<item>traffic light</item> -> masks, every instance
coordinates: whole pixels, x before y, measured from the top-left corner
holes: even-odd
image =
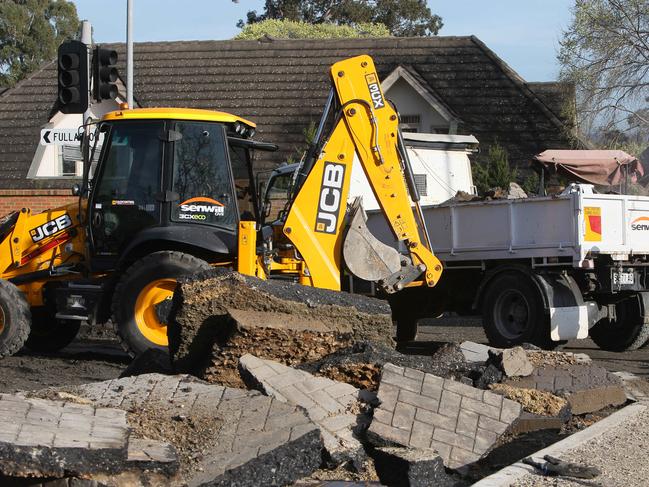
[[[118,94],[118,90],[116,84],[118,77],[118,72],[115,66],[118,60],[118,56],[115,50],[101,48],[100,45],[94,48],[93,57],[93,98],[100,102],[106,99],[115,99]]]
[[[87,47],[83,42],[71,40],[73,41],[67,41],[60,45],[58,51],[58,98],[61,112],[66,113],[84,113],[88,107],[89,78],[88,80],[88,54]]]

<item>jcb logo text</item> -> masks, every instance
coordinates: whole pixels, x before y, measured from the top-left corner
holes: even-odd
[[[31,230],[30,233],[32,240],[36,243],[65,229],[72,226],[72,221],[68,214],[66,214],[47,222]]]
[[[324,166],[323,178],[318,203],[318,211],[316,221],[315,231],[323,233],[335,234],[336,232],[342,197],[342,191],[345,174],[345,165],[325,161]]]

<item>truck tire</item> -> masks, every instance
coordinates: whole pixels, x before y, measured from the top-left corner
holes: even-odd
[[[639,349],[647,343],[649,339],[649,324],[644,322],[642,308],[638,295],[633,295],[622,300],[616,304],[616,318],[612,320],[609,318],[602,319],[589,330],[590,338],[603,350],[617,352]]]
[[[124,348],[132,357],[152,348],[167,350],[168,342],[165,323],[161,322],[156,309],[156,305],[171,298],[178,278],[211,268],[208,263],[191,255],[176,251],[159,251],[144,257],[130,266],[119,280],[113,296],[112,312],[117,334]]]
[[[13,355],[21,349],[27,340],[30,330],[31,322],[31,316],[29,306],[22,292],[13,284],[5,280],[0,280],[0,358],[2,358]]]
[[[490,344],[495,347],[506,348],[526,343],[530,343],[545,349],[550,349],[557,345],[551,340],[549,316],[545,313],[542,296],[540,292],[527,276],[521,273],[510,272],[499,275],[490,282],[482,300],[483,318],[483,327]]]
[[[55,352],[69,345],[76,338],[82,322],[78,320],[60,320],[55,318],[55,312],[45,306],[42,307],[36,307],[31,309],[32,323],[30,333],[25,345],[29,349],[36,352]]]

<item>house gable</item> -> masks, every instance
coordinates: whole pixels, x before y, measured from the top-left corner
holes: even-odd
[[[402,129],[409,131],[456,134],[460,121],[458,117],[412,68],[410,70],[400,65],[389,74],[381,83],[387,98],[393,101],[399,109],[402,122]],[[419,122],[409,122],[409,117],[419,117]],[[415,129],[414,125],[418,125],[417,130],[408,130]]]

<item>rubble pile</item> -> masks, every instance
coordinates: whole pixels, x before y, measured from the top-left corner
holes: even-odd
[[[235,372],[238,358],[252,349],[262,358],[277,360],[288,365],[309,361],[313,361],[350,346],[353,341],[367,340],[393,347],[391,311],[387,303],[377,299],[280,282],[270,282],[221,269],[216,269],[180,282],[174,295],[174,300],[168,320],[170,347],[173,363],[178,371],[189,372],[214,381],[229,378],[224,368]]]
[[[169,316],[171,360],[159,352],[143,354],[124,371],[123,378],[0,396],[0,480],[29,478],[89,481],[96,485],[199,485],[220,486],[301,485],[318,479],[376,481],[388,485],[466,485],[497,456],[519,461],[517,441],[525,442],[532,434],[585,426],[605,408],[625,403],[628,396],[644,394],[635,378],[622,378],[592,364],[587,357],[520,347],[502,350],[470,342],[440,345],[428,355],[407,355],[394,349],[389,311],[382,301],[290,285],[268,286],[261,281],[224,271],[215,271],[181,282]],[[202,378],[178,372],[190,371]],[[159,368],[166,373],[149,373]]]

